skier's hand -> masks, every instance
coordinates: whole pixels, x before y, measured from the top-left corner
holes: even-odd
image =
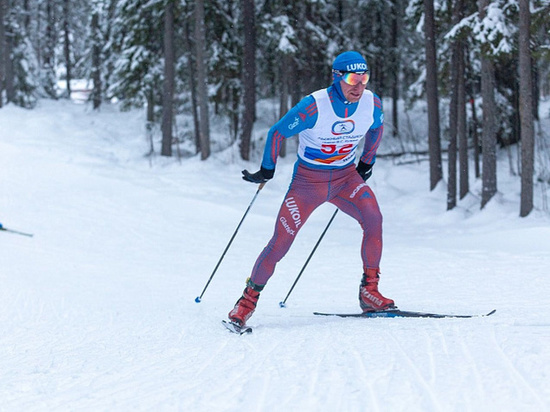
[[[368,180],[371,177],[372,173],[373,164],[367,164],[361,161],[359,161],[358,166],[357,164],[356,170],[361,177],[362,177],[364,181]]]
[[[265,183],[272,178],[274,174],[274,170],[264,169],[266,168],[261,167],[259,171],[252,173],[248,172],[248,170],[242,170],[242,176],[243,180],[254,183]]]

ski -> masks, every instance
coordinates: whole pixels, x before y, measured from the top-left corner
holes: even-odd
[[[314,315],[325,316],[350,317],[363,318],[394,318],[398,317],[409,318],[465,318],[484,317],[489,316],[495,313],[496,309],[491,311],[486,314],[462,315],[453,314],[433,313],[422,312],[393,309],[362,313],[328,313],[314,312]]]
[[[222,319],[222,323],[230,332],[241,335],[247,333],[252,333],[252,328],[247,326],[242,326],[234,322],[223,320]]]

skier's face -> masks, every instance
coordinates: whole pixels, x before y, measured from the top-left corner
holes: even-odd
[[[344,80],[340,80],[340,85],[343,93],[346,100],[352,103],[355,103],[359,101],[366,87],[366,83],[359,82],[354,85],[347,84]]]

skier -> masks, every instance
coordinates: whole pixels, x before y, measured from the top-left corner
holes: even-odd
[[[382,216],[374,194],[365,181],[371,176],[376,153],[383,133],[383,115],[381,102],[378,96],[365,88],[370,76],[366,61],[361,54],[355,51],[347,51],[337,56],[332,65],[333,83],[326,89],[319,90],[305,97],[269,130],[260,170],[253,174],[243,169],[243,179],[253,183],[264,183],[273,177],[282,140],[299,133],[298,157],[290,185],[277,217],[273,236],[257,259],[242,295],[228,315],[231,322],[243,327],[255,310],[260,293],[274,272],[276,264],[285,256],[299,231],[313,211],[323,203],[329,202],[357,220],[363,229],[361,252],[363,272],[359,290],[359,303],[363,312],[376,311],[395,307],[394,301],[383,296],[378,290],[382,244]],[[365,137],[364,149],[357,165],[355,165],[357,145]]]

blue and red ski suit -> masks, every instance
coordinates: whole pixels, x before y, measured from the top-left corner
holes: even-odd
[[[383,112],[379,96],[366,89],[358,103],[347,102],[337,81],[331,86],[306,96],[272,127],[269,132],[262,160],[262,168],[274,172],[282,140],[299,134],[298,158],[290,185],[277,217],[273,236],[256,261],[250,279],[257,285],[265,285],[274,272],[276,264],[285,256],[299,231],[313,211],[323,203],[329,202],[358,221],[363,231],[361,250],[364,271],[379,268],[382,250],[382,216],[375,196],[371,189],[357,172],[355,164],[357,146],[364,137],[364,146],[360,159],[363,163],[372,165],[383,134]]]

